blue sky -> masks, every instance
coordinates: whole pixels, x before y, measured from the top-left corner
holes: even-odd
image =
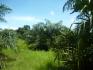
[[[24,25],[28,25],[32,26],[32,25],[37,23],[40,22],[44,22],[45,19],[47,19],[53,22],[57,22],[61,20],[63,21],[63,25],[67,26],[68,28],[75,19],[76,15],[77,14],[70,14],[70,12],[67,12],[67,11],[63,13],[62,8],[64,4],[66,1],[67,0],[5,0],[6,5],[10,7],[12,9],[13,9],[11,13],[6,15],[5,18],[7,21],[7,23],[1,23],[0,26],[2,28],[17,29],[19,27],[23,27]]]

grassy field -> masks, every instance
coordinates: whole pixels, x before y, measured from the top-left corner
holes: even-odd
[[[28,49],[27,50],[27,45],[24,41],[20,40],[17,42],[18,50],[17,51],[13,51],[12,49],[3,50],[5,51],[3,52],[14,60],[10,60],[7,64],[7,66],[6,70],[56,70],[56,67],[55,69],[56,65],[54,62],[54,53],[51,51],[46,51],[48,52],[44,51],[32,51]]]

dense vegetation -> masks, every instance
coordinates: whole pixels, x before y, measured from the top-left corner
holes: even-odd
[[[63,11],[67,10],[71,10],[72,11],[71,14],[78,12],[78,15],[76,19],[79,21],[77,23],[73,23],[77,26],[72,30],[63,25],[61,21],[55,23],[48,20],[45,21],[47,22],[41,22],[36,24],[32,26],[32,28],[31,29],[29,25],[25,25],[24,27],[19,28],[16,30],[7,30],[9,29],[3,30],[1,28],[0,33],[0,69],[4,69],[4,67],[7,70],[13,69],[18,70],[24,70],[20,68],[24,67],[24,65],[28,64],[27,69],[29,69],[31,64],[33,69],[30,70],[52,70],[56,69],[63,70],[91,70],[93,67],[93,7],[92,9],[93,1],[91,0],[67,0],[67,1],[63,7]],[[0,19],[1,21],[5,21],[3,17],[3,16],[11,11],[11,9],[6,6],[2,4],[0,4]],[[18,66],[14,64],[22,65],[22,67],[17,68]],[[44,68],[42,68],[43,66],[43,62],[44,64]],[[37,62],[37,65],[34,63]],[[72,23],[71,27],[73,25]],[[13,55],[10,54],[13,53]],[[10,66],[13,65],[13,67]],[[48,67],[45,66],[49,65],[48,66]],[[40,67],[39,65],[40,63]],[[13,49],[10,49],[11,48]],[[42,61],[43,60],[45,61]],[[34,65],[36,66],[33,66]]]

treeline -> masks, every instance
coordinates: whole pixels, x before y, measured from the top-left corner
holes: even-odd
[[[22,39],[25,40],[28,45],[28,46],[27,48],[31,50],[42,50],[46,51],[51,50],[55,51],[56,55],[55,59],[58,60],[60,59],[56,58],[58,55],[59,50],[60,50],[66,46],[63,45],[67,43],[65,43],[65,38],[67,36],[65,36],[68,32],[72,32],[70,29],[63,25],[62,26],[62,22],[61,21],[54,23],[50,22],[52,21],[47,20],[44,24],[44,22],[42,22],[35,24],[31,27],[28,25],[24,25],[24,26],[19,28],[16,30],[4,29],[3,31],[1,28],[0,33],[0,51],[1,49],[0,53],[1,65],[0,65],[2,69],[4,67],[5,61],[7,61],[9,57],[2,52],[2,50],[7,48],[11,48],[15,51],[19,50],[17,45],[17,41],[18,39]],[[67,35],[68,36],[70,33]],[[65,37],[63,37],[64,35]]]
[[[24,27],[20,28],[19,27],[16,31],[18,34],[19,38],[26,40],[26,42],[30,45],[29,48],[29,49],[36,50],[44,50],[48,51],[50,49],[54,47],[56,40],[57,37],[61,35],[63,34],[61,33],[64,33],[70,29],[62,25],[62,22],[58,21],[60,22],[54,23],[53,23],[48,20],[49,21],[44,22],[46,23],[41,22],[32,26],[32,27],[31,29],[29,25],[25,25]]]

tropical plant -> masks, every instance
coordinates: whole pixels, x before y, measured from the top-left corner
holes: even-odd
[[[24,25],[24,27],[18,28],[16,31],[18,35],[19,38],[26,40],[27,43],[29,44],[31,40],[31,30],[29,25]]]
[[[15,31],[9,30],[4,30],[0,31],[0,67],[2,70],[5,66],[5,61],[8,60],[8,56],[3,53],[3,49],[10,48],[14,49],[16,52],[17,47],[16,49],[16,35]]]
[[[90,70],[91,67],[92,69],[93,62],[91,60],[93,59],[91,55],[90,57],[89,54],[92,55],[93,54],[90,50],[89,52],[90,47],[92,51],[92,47],[93,41],[92,43],[93,37],[93,36],[91,36],[93,32],[92,33],[93,25],[93,17],[92,19],[93,15],[93,7],[92,9],[93,1],[91,0],[67,0],[67,1],[64,6],[63,9],[64,10],[68,9],[67,10],[72,10],[72,13],[77,12],[78,12],[79,16],[78,14],[77,19],[79,19],[82,21],[79,23],[75,23],[78,24],[76,30],[75,30],[77,33],[77,37],[76,35],[77,39],[76,46],[77,52],[76,50],[78,61],[77,59],[77,64],[75,65],[77,65],[75,69],[71,69],[74,70],[76,69],[81,70]],[[70,64],[72,64],[71,62]]]
[[[10,44],[10,38],[9,40],[7,39],[8,37],[7,38],[2,36],[3,35],[1,31],[0,32],[0,68],[1,70],[3,65],[4,67],[3,63],[5,62],[2,62],[3,55],[5,59],[5,57],[3,53],[2,54],[2,49],[6,47],[7,45],[7,48]],[[11,9],[4,4],[0,3],[0,22],[6,22],[6,19],[5,21],[4,16],[8,13],[10,13]],[[4,35],[5,37],[5,34]],[[11,41],[11,43],[12,43],[12,42]],[[11,44],[11,46],[12,46],[12,45]]]
[[[47,50],[51,48],[53,48],[54,44],[54,41],[55,37],[61,34],[62,28],[65,29],[62,27],[64,27],[61,22],[53,23],[48,20],[47,19],[46,23],[42,23],[42,22],[37,24],[32,27],[31,32],[32,38],[31,36],[32,42],[30,43],[35,43],[33,44],[37,47],[36,48],[43,50]]]
[[[5,22],[7,21],[4,19],[4,16],[8,13],[10,13],[12,9],[11,9],[4,4],[1,4],[0,2],[0,21]]]

